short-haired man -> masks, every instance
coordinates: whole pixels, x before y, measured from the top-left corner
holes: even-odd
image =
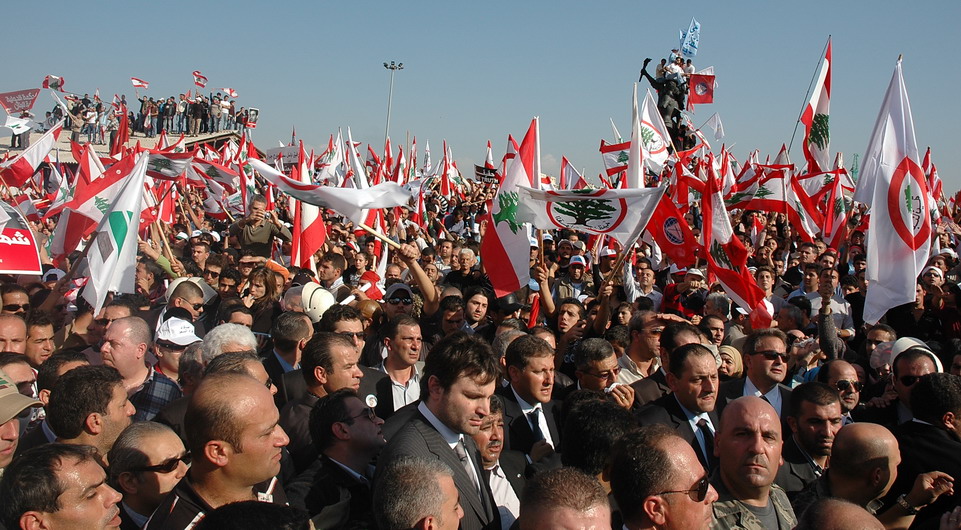
[[[306,510],[316,525],[322,521],[321,527],[346,526],[363,523],[372,524],[370,475],[369,471],[370,463],[386,444],[381,428],[383,420],[376,416],[374,410],[360,399],[354,390],[345,387],[318,400],[311,414],[310,423],[311,436],[320,456],[303,472],[285,487],[292,506]],[[334,507],[345,498],[350,498],[349,509],[346,519],[337,519],[342,514]]]
[[[242,249],[250,251],[256,256],[269,257],[271,253],[273,240],[276,236],[286,242],[290,242],[292,237],[289,229],[281,223],[275,211],[267,212],[267,202],[265,197],[261,195],[254,195],[250,200],[250,208],[247,217],[239,220],[231,225],[228,230],[229,238],[236,238]]]
[[[359,353],[351,340],[341,334],[322,332],[314,335],[306,344],[301,359],[301,373],[308,391],[301,397],[287,403],[282,409],[280,415],[280,424],[291,438],[288,447],[297,471],[303,471],[317,456],[317,450],[311,440],[309,421],[311,411],[319,399],[333,392],[346,388],[357,391],[364,376],[358,365]]]
[[[722,412],[720,426],[715,439],[716,455],[719,460],[719,470],[712,482],[720,497],[713,507],[713,528],[792,528],[797,521],[785,492],[773,482],[781,461],[781,423],[773,406],[756,396],[746,396],[733,400]]]
[[[655,424],[642,428],[636,433],[619,441],[613,450],[608,472],[613,495],[618,504],[625,527],[629,530],[663,529],[672,530],[705,530],[710,527],[712,516],[712,503],[719,498],[694,450],[667,425]]]
[[[139,317],[125,317],[115,321],[107,328],[101,352],[104,365],[115,367],[124,378],[124,385],[130,397],[130,402],[138,409],[133,421],[148,421],[153,419],[165,405],[183,396],[177,384],[147,364],[145,358],[152,342],[151,333],[147,323]]]
[[[395,411],[420,399],[420,385],[423,363],[420,359],[423,342],[421,327],[417,320],[407,314],[399,314],[388,323],[383,342],[388,353],[378,369],[387,375],[377,382],[377,414],[387,420]]]
[[[79,366],[61,376],[50,393],[50,399],[47,409],[47,419],[52,430],[57,436],[57,441],[75,445],[89,445],[95,447],[104,459],[120,434],[131,422],[131,417],[137,412],[128,397],[121,374],[111,366]]]
[[[4,313],[0,315],[0,352],[11,352],[24,354],[26,349],[27,331],[26,324],[21,315],[13,313]]]
[[[38,398],[44,407],[48,406],[51,392],[55,384],[63,374],[77,367],[87,365],[86,357],[81,352],[71,351],[63,351],[52,357],[42,365],[37,374],[37,380]],[[56,435],[49,425],[49,420],[45,417],[40,423],[26,431],[19,441],[16,454],[18,455],[26,450],[44,444],[56,441]]]
[[[158,314],[157,328],[166,318],[166,313],[176,308],[180,308],[186,310],[190,315],[191,321],[195,322],[202,316],[204,309],[204,293],[201,287],[199,286],[190,279],[187,279],[180,282],[173,290],[168,297],[167,303],[162,314]]]
[[[851,363],[838,359],[825,362],[819,369],[816,377],[818,381],[826,384],[839,393],[842,416],[842,424],[846,425],[855,421],[852,414],[858,409],[861,391],[863,386],[858,378],[857,371]]]
[[[99,463],[97,450],[90,446],[53,443],[31,449],[18,458],[6,469],[0,484],[0,498],[4,499],[0,506],[0,522],[8,528],[40,529],[77,528],[96,530],[117,529],[121,524],[119,504],[122,495],[106,484],[106,474]]]
[[[36,311],[29,314],[26,321],[27,329],[27,338],[24,352],[29,363],[34,370],[38,370],[43,363],[51,356],[55,348],[54,341],[54,326],[52,320],[44,313],[40,311]]]
[[[626,384],[618,383],[617,379],[621,370],[613,347],[607,340],[598,338],[589,338],[578,343],[574,350],[574,359],[576,383],[555,394],[560,401],[572,392],[578,389],[588,389],[603,393],[619,405],[627,409],[631,408],[634,403],[634,389]]]
[[[299,368],[303,350],[313,334],[313,328],[311,320],[306,314],[298,312],[286,312],[280,314],[273,323],[271,331],[273,350],[264,361],[265,369],[273,381],[280,382],[285,374]],[[277,396],[278,406],[282,406],[281,397],[279,391]]]
[[[25,396],[18,391],[17,387],[4,372],[0,370],[0,474],[11,462],[17,451],[21,430],[19,417],[25,410],[43,404],[38,400]]]
[[[660,327],[660,331],[657,335],[659,352],[659,369],[651,375],[632,384],[635,390],[635,402],[637,406],[642,406],[670,393],[670,388],[667,384],[667,373],[669,369],[670,353],[677,348],[688,344],[701,343],[700,332],[697,327],[685,321],[672,321],[668,325]],[[673,317],[678,319],[680,318],[672,315],[664,315],[665,319]],[[652,328],[651,333],[656,332],[658,328]]]
[[[279,417],[270,392],[265,385],[248,375],[227,373],[206,376],[191,397],[184,423],[192,461],[190,470],[165,499],[145,525],[145,529],[188,529],[207,512],[228,503],[251,500],[284,504],[287,500],[276,478],[280,470],[282,450],[289,440],[278,422]]]
[[[708,473],[717,468],[717,460],[714,454],[715,433],[719,424],[718,416],[715,411],[718,385],[718,369],[713,353],[704,345],[691,343],[680,347],[671,352],[667,380],[672,392],[650,403],[638,411],[637,416],[641,425],[661,424],[675,429],[678,436],[694,449],[697,458]]]
[[[336,297],[339,290],[344,285],[343,278],[343,273],[346,268],[346,260],[342,254],[331,252],[327,252],[320,258],[317,268],[317,275],[321,285],[323,287]]]
[[[719,390],[718,410],[721,415],[725,406],[729,403],[743,396],[754,396],[759,397],[770,403],[780,417],[788,410],[791,390],[782,383],[787,373],[787,340],[784,332],[775,328],[770,328],[753,332],[744,342],[743,355],[746,377],[742,379],[731,380],[720,385]]]
[[[782,463],[775,481],[791,498],[823,474],[829,463],[835,437],[842,425],[840,398],[837,392],[826,384],[818,382],[808,382],[794,388],[786,417],[787,423],[793,435],[784,441],[782,451]]]
[[[422,379],[421,400],[412,414],[395,414],[388,424],[403,425],[395,434],[388,436],[389,443],[378,460],[384,464],[401,455],[417,456],[441,461],[454,469],[454,480],[465,514],[460,526],[466,530],[477,530],[497,524],[498,519],[489,487],[484,480],[479,464],[479,454],[470,436],[478,431],[489,411],[489,398],[493,393],[499,368],[489,345],[463,333],[455,333],[437,344],[426,361]],[[380,465],[378,475],[383,471]]]
[[[439,530],[456,530],[465,514],[454,479],[454,469],[442,461],[431,458],[408,456],[404,455],[381,465],[380,476],[373,494],[373,509],[378,528],[385,530],[405,530],[415,528],[435,528]]]
[[[526,453],[534,463],[551,457],[555,451],[560,451],[561,438],[557,423],[557,415],[560,409],[552,399],[552,392],[554,380],[554,350],[542,339],[527,334],[516,339],[508,346],[505,357],[509,386],[498,388],[496,393],[504,400],[505,448]]]
[[[603,399],[597,399],[593,396],[578,400],[578,395],[573,395],[574,404],[566,413],[562,434],[563,438],[574,450],[562,452],[561,463],[564,467],[574,468],[596,478],[609,490],[604,472],[613,447],[620,438],[628,436],[639,427],[631,412],[611,401]]]
[[[488,481],[500,516],[502,529],[510,528],[519,515],[520,503],[519,498],[524,489],[527,464],[524,453],[505,449],[503,445],[504,435],[503,401],[497,394],[491,397],[490,408],[491,412],[484,420],[478,432],[472,437],[479,450],[482,466],[488,476]]]
[[[109,484],[123,494],[121,517],[123,527],[141,528],[166,496],[187,473],[190,457],[182,441],[170,427],[154,422],[146,421],[132,424],[122,432],[109,453]]]
[[[622,369],[618,376],[618,382],[625,384],[632,384],[644,378],[652,376],[656,373],[659,365],[659,340],[664,328],[664,322],[657,318],[657,314],[652,311],[641,311],[634,314],[628,324],[630,343],[625,355],[621,356],[618,361],[619,365]]]
[[[611,511],[607,491],[595,478],[573,468],[561,468],[536,475],[528,484],[521,499],[521,513],[518,521],[520,530],[548,530],[558,528],[606,528],[611,526]]]

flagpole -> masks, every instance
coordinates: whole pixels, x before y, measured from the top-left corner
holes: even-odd
[[[371,235],[379,239],[388,244],[391,248],[398,249],[400,248],[400,244],[394,241],[385,235],[363,223],[358,223],[357,226],[367,232]]]
[[[830,33],[821,53],[807,90],[806,90],[803,101],[802,100],[801,110],[797,119],[788,148],[788,152],[789,154],[793,146],[793,142],[795,139],[798,126],[806,108],[809,96],[814,82],[818,75],[821,65],[824,60],[828,45],[831,39]]]
[[[17,210],[24,220],[25,222],[29,223],[26,214],[23,212],[18,203],[13,200],[13,195],[10,189],[2,175],[0,172],[0,182],[5,190],[7,195],[10,199],[11,205]]]

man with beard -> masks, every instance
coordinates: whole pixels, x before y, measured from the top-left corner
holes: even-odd
[[[526,461],[522,452],[503,449],[504,433],[503,402],[499,395],[493,395],[491,399],[490,415],[485,418],[478,432],[472,436],[474,441],[478,447],[481,459],[481,465],[488,477],[488,481],[500,516],[502,529],[509,529],[519,515],[520,503],[519,499],[524,489]]]
[[[808,382],[794,388],[786,420],[794,435],[784,441],[782,450],[783,464],[779,469],[776,481],[791,498],[822,475],[829,463],[834,439],[842,424],[840,399],[837,392],[827,385],[819,382]]]
[[[478,287],[468,289],[464,294],[465,306],[464,315],[468,326],[476,331],[479,328],[488,323],[488,309],[491,296],[489,292],[482,288]]]
[[[756,530],[793,527],[797,521],[785,492],[773,482],[781,461],[781,425],[773,406],[756,396],[744,396],[733,401],[725,408],[721,416],[720,428],[715,439],[716,455],[719,460],[719,471],[713,478],[712,483],[720,496],[714,505],[712,529],[744,528]]]

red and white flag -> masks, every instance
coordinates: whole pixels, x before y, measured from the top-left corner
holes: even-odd
[[[694,265],[697,259],[696,255],[699,245],[689,225],[670,197],[666,193],[660,200],[647,226],[647,230],[664,253],[679,267],[690,267]]]
[[[42,88],[57,90],[61,92],[65,92],[64,90],[65,78],[53,75],[46,75],[42,84]]]
[[[484,166],[487,169],[492,170],[496,169],[494,165],[493,160],[492,149],[490,139],[487,142],[487,147]]]
[[[561,165],[559,173],[559,188],[567,190],[577,190],[587,188],[587,183],[583,176],[569,161],[566,157],[562,157]]]
[[[689,81],[689,86],[688,105],[690,110],[696,104],[708,104],[713,103],[715,76],[702,74],[691,74]]]
[[[147,176],[156,179],[174,181],[183,176],[187,168],[193,160],[193,155],[190,153],[178,153],[157,151],[151,150],[148,159],[146,172]]]
[[[830,167],[829,143],[830,139],[829,126],[831,83],[831,67],[832,55],[831,40],[829,36],[825,56],[820,68],[814,90],[808,103],[801,117],[801,121],[805,126],[805,136],[802,146],[808,165],[808,172],[829,171]]]
[[[191,72],[193,76],[195,85],[201,88],[205,87],[208,81],[208,79],[204,76],[203,76],[199,70]]]
[[[517,213],[519,202],[518,186],[532,187],[540,171],[539,119],[534,117],[513,161],[512,161],[494,198],[488,201],[489,225],[486,235],[481,242],[481,252],[496,297],[501,297],[514,292],[527,285],[530,279],[530,241],[527,228],[518,220]]]
[[[616,144],[609,144],[601,139],[600,149],[607,176],[609,177],[627,170],[628,166],[631,142],[624,142]]]
[[[135,77],[131,77],[131,81],[133,86],[137,88],[140,88],[149,89],[149,84],[148,82],[141,79]]]
[[[318,206],[297,200],[294,206],[294,226],[291,250],[291,265],[308,268],[316,273],[316,266],[313,256],[322,246],[326,238],[326,228]],[[299,147],[298,162],[291,175],[291,179],[308,185],[312,185],[309,169],[310,163],[301,140]]]
[[[920,166],[920,154],[917,147],[910,104],[903,77],[901,61],[898,60],[864,157],[853,200],[869,205],[871,221],[866,240],[867,260],[866,279],[871,286],[867,291],[864,310],[864,320],[874,325],[891,307],[916,301],[916,281],[927,261],[932,236],[931,213],[933,206],[928,190],[927,180]]]
[[[62,120],[42,136],[39,140],[32,144],[16,157],[0,164],[0,175],[2,175],[7,186],[20,187],[31,178],[46,158],[55,145],[62,131],[64,121]]]
[[[222,88],[221,90],[228,96],[235,99],[238,97],[238,94],[234,89],[230,88]]]
[[[634,82],[632,93],[632,129],[630,146],[628,154],[628,160],[626,172],[621,187],[631,189],[643,188],[645,186],[644,171],[642,165],[643,160],[642,147],[643,139],[642,127],[639,115],[637,96],[637,84]]]
[[[647,90],[640,111],[640,120],[642,144],[641,143],[644,166],[656,174],[660,174],[670,156],[668,148],[671,144],[670,135],[658,109],[650,90]]]

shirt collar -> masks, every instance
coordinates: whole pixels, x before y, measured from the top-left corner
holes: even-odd
[[[518,394],[511,384],[511,389],[521,409],[525,416],[534,410],[541,410],[541,402],[534,405],[531,405]]]
[[[752,382],[749,377],[745,377],[744,394],[746,396],[766,397],[773,406],[775,402],[780,402],[780,392],[779,387],[776,383],[767,393],[762,393]]]
[[[298,368],[300,363],[296,366],[292,365],[283,359],[281,355],[275,350],[273,350],[273,354],[278,361],[284,373],[292,371]]]
[[[447,426],[433,414],[427,406],[425,402],[421,401],[418,406],[418,410],[422,413],[427,420],[438,432],[451,447],[454,446],[462,440],[463,435],[454,431]]]
[[[682,411],[686,416],[689,422],[696,424],[700,419],[704,419],[710,424],[712,424],[708,413],[704,412],[697,414],[689,410],[680,402],[675,395],[675,399],[680,407]]]

